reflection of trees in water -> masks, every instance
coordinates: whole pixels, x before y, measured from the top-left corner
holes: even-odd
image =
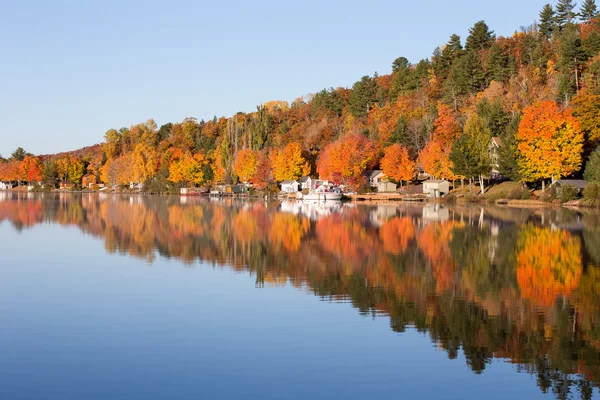
[[[488,209],[453,209],[439,220],[429,212],[426,220],[420,217],[419,208],[400,209],[374,221],[370,209],[348,208],[313,221],[300,214],[279,212],[273,203],[251,203],[228,200],[223,204],[188,198],[188,204],[181,204],[178,197],[80,196],[42,196],[27,200],[16,197],[0,203],[0,218],[23,228],[45,221],[78,226],[82,231],[104,238],[106,250],[153,261],[156,255],[178,258],[188,264],[201,260],[254,273],[257,285],[290,283],[298,287],[305,287],[324,299],[349,299],[361,314],[389,314],[391,329],[400,333],[411,327],[427,334],[454,359],[462,349],[470,369],[479,374],[493,358],[508,358],[522,370],[536,375],[539,387],[561,398],[567,393],[578,393],[587,399],[591,381],[595,386],[600,380],[600,332],[597,327],[600,315],[600,267],[586,263],[588,259],[597,262],[595,225],[590,224],[594,214],[579,216],[563,211]],[[586,227],[581,236],[545,226],[577,226],[583,217]]]

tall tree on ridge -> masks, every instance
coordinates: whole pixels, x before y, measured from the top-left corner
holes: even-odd
[[[476,51],[483,50],[490,47],[494,43],[495,35],[493,31],[489,29],[488,25],[482,20],[476,23],[473,27],[469,29],[469,35],[466,40],[465,49],[468,51]]]
[[[556,29],[555,12],[551,4],[546,4],[541,11],[539,15],[540,19],[538,27],[540,33],[546,37],[546,38],[550,38]]]
[[[597,17],[598,15],[598,9],[595,0],[584,0],[579,13],[581,20],[585,22],[589,21]]]
[[[561,30],[568,24],[574,22],[577,15],[574,10],[577,4],[572,0],[559,0],[556,7],[556,16],[555,18],[558,26]]]

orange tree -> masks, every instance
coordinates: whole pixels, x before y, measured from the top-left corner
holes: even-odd
[[[249,149],[239,150],[235,159],[234,166],[234,170],[235,174],[239,177],[242,182],[246,183],[251,181],[257,172],[257,157],[255,152]]]
[[[436,139],[429,141],[425,147],[421,151],[418,158],[419,163],[424,172],[435,178],[445,178],[453,181],[455,177],[452,171],[453,165],[449,157],[450,152],[444,148]]]
[[[582,159],[583,135],[581,131],[579,122],[573,117],[570,110],[561,111],[556,103],[552,101],[547,101],[525,108],[516,137],[517,145],[517,163],[524,181],[532,182],[541,180],[544,188],[544,180],[548,178],[558,179],[563,176],[567,176],[576,171],[580,168]]]
[[[376,150],[373,142],[363,135],[357,134],[350,134],[326,146],[319,158],[317,162],[317,171],[321,179],[326,179],[337,183],[341,183],[355,187],[359,186],[364,177],[365,170],[373,167],[377,160]]]
[[[273,165],[274,176],[277,181],[291,180],[295,180],[299,178],[310,174],[310,164],[305,158],[302,153],[301,145],[296,142],[291,142],[281,151],[274,154],[273,157]]]
[[[19,172],[20,178],[27,181],[31,184],[33,182],[40,182],[42,179],[42,171],[40,162],[39,158],[32,156],[26,156],[21,162],[19,166]]]
[[[384,174],[400,184],[404,181],[412,180],[415,174],[416,168],[416,164],[410,157],[407,149],[399,144],[394,144],[384,149],[384,156],[381,160],[380,165]]]

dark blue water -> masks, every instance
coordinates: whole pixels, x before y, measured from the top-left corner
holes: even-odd
[[[397,252],[382,233],[384,223],[397,217],[410,218],[418,231],[427,225],[461,221],[452,229],[455,237],[470,226],[488,241],[478,246],[482,257],[492,258],[489,238],[493,229],[519,232],[527,222],[542,228],[556,223],[585,224],[584,217],[550,212],[543,216],[510,212],[505,219],[483,214],[488,227],[480,224],[480,210],[428,210],[426,222],[422,209],[331,206],[308,210],[285,204],[241,203],[166,198],[24,197],[0,197],[0,349],[0,399],[395,399],[399,398],[490,399],[523,398],[588,398],[597,392],[594,372],[599,369],[594,319],[597,314],[595,299],[580,299],[579,287],[591,283],[580,274],[577,285],[563,285],[553,303],[536,304],[513,276],[500,269],[516,270],[519,265],[495,266],[495,272],[477,279],[497,289],[476,291],[469,265],[455,265],[450,284],[433,263],[457,257],[455,250],[438,257],[416,242],[427,237],[415,235],[406,247],[399,241]],[[581,234],[568,233],[580,241],[582,275],[593,268]],[[437,235],[435,246],[448,246],[448,236]],[[425,254],[413,261],[415,251]]]

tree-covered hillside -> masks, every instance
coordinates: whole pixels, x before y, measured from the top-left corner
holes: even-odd
[[[579,174],[586,159],[600,143],[600,21],[595,0],[585,0],[579,8],[570,0],[561,0],[555,5],[542,6],[537,22],[506,37],[499,36],[483,21],[473,24],[466,39],[453,35],[428,58],[418,61],[399,57],[392,62],[392,74],[361,77],[351,88],[330,88],[289,102],[273,101],[258,106],[256,111],[201,122],[193,118],[158,126],[152,120],[126,128],[106,131],[103,145],[85,153],[34,157],[23,152],[0,163],[0,179],[55,182],[66,178],[77,182],[85,172],[94,174],[107,184],[145,183],[158,188],[181,184],[204,185],[214,183],[252,182],[259,190],[280,181],[310,174],[353,186],[361,186],[365,169],[380,167],[395,181],[412,180],[421,171],[439,179],[486,178],[494,169],[513,180],[533,182]],[[492,137],[499,144],[496,159],[489,153]]]

